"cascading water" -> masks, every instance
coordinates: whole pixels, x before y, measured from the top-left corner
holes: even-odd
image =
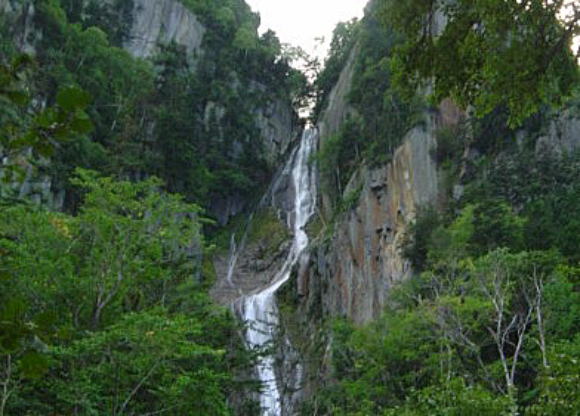
[[[282,267],[269,284],[258,292],[239,299],[237,305],[238,312],[248,326],[244,337],[249,348],[262,348],[270,346],[274,341],[279,321],[279,314],[275,298],[276,291],[290,278],[291,270],[301,258],[304,251],[308,244],[308,237],[304,228],[314,211],[316,202],[316,181],[314,168],[309,162],[310,156],[317,146],[318,132],[314,129],[305,129],[298,151],[293,154],[288,163],[292,173],[292,182],[295,197],[292,215],[289,216],[293,233],[293,242],[287,257]],[[280,416],[282,412],[282,399],[279,385],[276,375],[273,355],[268,355],[259,359],[256,370],[263,387],[260,396],[260,403],[264,416]]]
[[[238,249],[235,238],[235,233],[231,235],[230,242],[230,249],[228,265],[228,270],[226,278],[227,283],[231,286],[233,286],[233,282],[232,279],[235,268],[237,262],[238,254]]]

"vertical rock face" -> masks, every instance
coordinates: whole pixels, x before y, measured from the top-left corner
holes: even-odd
[[[261,141],[262,147],[258,150],[272,172],[278,171],[280,166],[288,155],[292,143],[297,139],[299,131],[296,115],[290,103],[278,98],[265,99],[259,107],[254,109],[253,116]],[[248,208],[248,195],[236,194],[223,195],[213,198],[209,207],[212,214],[218,221],[220,225],[226,225],[231,218],[239,214]],[[209,115],[212,111],[220,122],[225,113],[225,109],[210,101],[206,109],[206,126],[209,121]],[[266,87],[254,81],[251,87],[259,90],[267,96]],[[284,194],[280,197],[286,201],[286,189],[280,191],[274,189],[274,193]],[[285,187],[287,175],[278,181],[280,186]],[[234,143],[234,147],[243,150],[243,143]],[[285,205],[283,209],[290,209]],[[281,210],[281,217],[285,211]],[[280,171],[277,176],[282,176]]]
[[[159,46],[173,42],[184,47],[188,57],[192,58],[201,46],[205,30],[196,16],[185,7],[181,2],[174,0],[134,0],[133,21],[128,40],[124,46],[133,56],[143,58],[149,57],[158,51]]]
[[[342,124],[350,114],[354,111],[348,102],[348,95],[351,88],[355,65],[358,54],[358,48],[356,45],[351,52],[343,70],[342,70],[337,83],[330,92],[327,106],[321,115],[318,126],[320,137],[320,145],[333,135],[338,133]],[[326,214],[330,214],[332,210],[332,199],[328,193],[322,193],[320,196],[321,211]],[[322,178],[320,189],[326,188],[329,184],[324,183]]]
[[[436,165],[430,154],[436,145],[432,127],[416,127],[407,134],[402,145],[396,150],[393,161],[384,167],[373,169],[364,166],[354,175],[345,192],[360,190],[360,196],[355,207],[339,221],[331,238],[313,247],[312,260],[309,272],[299,276],[298,287],[306,301],[307,309],[321,307],[324,315],[345,316],[358,323],[364,323],[379,315],[385,305],[385,299],[392,285],[408,276],[411,267],[400,255],[400,246],[408,225],[415,217],[418,207],[436,200],[438,186]]]
[[[206,30],[197,17],[178,0],[133,0],[132,23],[128,38],[123,47],[135,57],[144,58],[151,57],[159,50],[159,46],[173,42],[183,46],[190,60],[200,50],[204,35]],[[0,0],[0,14],[4,15],[12,28],[13,35],[17,48],[23,52],[34,53],[35,34],[34,19],[34,1],[28,0]],[[106,2],[111,0],[102,0]]]
[[[377,316],[384,308],[389,289],[394,283],[402,280],[410,274],[410,266],[400,253],[400,246],[409,224],[414,220],[418,207],[435,202],[438,192],[437,166],[432,156],[436,146],[435,133],[436,120],[429,120],[425,125],[416,127],[408,132],[393,156],[392,162],[379,168],[373,168],[363,165],[355,172],[345,190],[344,195],[358,195],[358,199],[352,208],[336,222],[331,237],[320,238],[313,244],[310,269],[298,275],[297,291],[306,315],[345,316],[358,323],[364,323]],[[339,131],[341,125],[353,111],[348,102],[358,50],[355,46],[335,87],[330,93],[328,105],[320,119],[319,126],[322,142]],[[331,211],[331,197],[323,192],[320,199],[321,210],[328,218]],[[454,123],[454,114],[442,106],[439,123]]]
[[[545,134],[538,138],[536,145],[536,152],[541,153],[549,153],[557,155],[564,153],[570,153],[580,148],[580,115],[570,109],[564,111],[551,121]]]
[[[327,107],[323,112],[318,124],[321,141],[338,132],[343,122],[347,117],[353,111],[348,102],[348,95],[352,85],[352,81],[354,73],[354,69],[359,50],[356,45],[351,52],[343,70],[342,71],[336,84],[329,94],[328,103]]]
[[[293,139],[296,135],[295,115],[290,104],[278,99],[265,103],[265,106],[257,110],[255,116],[257,126],[264,140],[265,148],[265,157],[269,165],[275,166],[281,162],[281,157],[286,154]]]
[[[0,13],[5,19],[3,23],[8,25],[10,33],[16,47],[19,51],[33,55],[36,53],[35,42],[41,35],[40,31],[35,30],[34,23],[35,10],[34,3],[30,1],[0,0]]]
[[[206,30],[198,17],[179,0],[131,0],[132,8],[131,16],[127,16],[128,36],[122,46],[135,58],[152,58],[159,52],[162,46],[173,42],[183,48],[192,70],[196,70],[194,64],[196,59],[203,59],[203,43]],[[250,85],[234,84],[231,88],[240,88],[239,95],[261,93],[265,98],[256,105],[251,114],[256,128],[256,149],[274,172],[287,154],[291,142],[297,137],[297,118],[290,102],[279,98],[266,87],[258,82],[250,81]],[[41,36],[43,27],[35,27],[35,9],[33,0],[0,0],[0,17],[7,26],[17,48],[21,51],[33,54]],[[63,199],[62,192],[51,185],[51,178],[43,176],[39,178],[37,173],[29,173],[26,182],[18,193],[36,200],[51,201],[50,205],[59,209]],[[211,213],[223,225],[248,207],[249,200],[248,195],[237,194],[216,196],[210,203],[208,207]],[[219,124],[225,110],[219,104],[207,102],[206,120],[214,109]],[[151,121],[148,135],[154,140],[158,133],[154,130],[155,123]],[[112,0],[103,0],[104,4]],[[236,80],[236,73],[231,76]]]

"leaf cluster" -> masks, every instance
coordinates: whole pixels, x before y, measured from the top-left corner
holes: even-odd
[[[580,30],[580,14],[575,7],[571,18],[561,22],[560,12],[563,2],[525,1],[474,1],[468,0],[453,2],[422,0],[403,2],[383,0],[381,4],[383,22],[405,36],[405,41],[396,48],[391,62],[395,85],[411,97],[419,88],[432,87],[432,100],[437,103],[448,96],[464,108],[473,107],[478,116],[486,115],[499,106],[505,106],[509,111],[508,124],[513,127],[518,126],[544,104],[559,106],[570,96],[580,76],[576,59],[570,50],[572,39]]]

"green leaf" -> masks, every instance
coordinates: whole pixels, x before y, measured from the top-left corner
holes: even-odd
[[[29,96],[23,91],[16,91],[12,90],[14,91],[3,91],[2,93],[10,100],[14,103],[20,106],[25,106],[29,101]]]
[[[5,320],[14,320],[19,319],[25,313],[27,306],[25,302],[20,298],[14,298],[6,301],[6,302],[0,313],[0,319]]]
[[[56,313],[51,311],[46,311],[48,312],[43,312],[35,316],[34,321],[35,325],[44,330],[48,329],[53,325],[56,323],[58,317],[57,317]]]
[[[56,100],[58,105],[63,109],[71,112],[77,109],[84,109],[90,104],[91,98],[89,94],[83,90],[79,88],[75,87],[69,87],[62,89],[58,92]]]
[[[22,325],[16,325],[8,321],[4,321],[2,317],[0,317],[0,333],[2,334],[0,337],[0,352],[5,353],[13,353],[18,351],[20,344],[21,339],[24,337],[25,333]]]
[[[14,58],[14,59],[12,63],[12,67],[14,70],[14,72],[22,71],[23,70],[34,63],[33,57],[27,54],[21,54]]]
[[[29,351],[21,358],[20,363],[20,369],[24,377],[29,378],[40,378],[48,371],[49,365],[48,359],[43,355],[37,352],[33,351]]]
[[[47,141],[41,141],[35,146],[35,150],[39,153],[38,154],[45,157],[49,157],[53,155],[54,153],[54,147]]]
[[[47,109],[37,115],[36,120],[36,122],[40,127],[48,129],[49,128],[54,124],[55,120],[55,114],[53,109]]]
[[[70,124],[70,128],[75,132],[81,134],[90,132],[93,128],[93,124],[83,111],[83,116],[79,117],[77,114]]]
[[[9,271],[4,270],[0,270],[0,282],[2,281],[6,281],[10,280],[12,276]],[[4,255],[4,254],[0,249],[0,255]]]

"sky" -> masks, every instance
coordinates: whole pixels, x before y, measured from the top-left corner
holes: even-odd
[[[259,12],[261,19],[260,34],[271,28],[282,42],[302,47],[309,54],[323,58],[326,54],[327,48],[332,36],[332,32],[337,23],[349,20],[355,17],[361,18],[367,0],[246,0],[254,12]],[[317,46],[316,38],[325,37],[326,43],[323,47]]]

